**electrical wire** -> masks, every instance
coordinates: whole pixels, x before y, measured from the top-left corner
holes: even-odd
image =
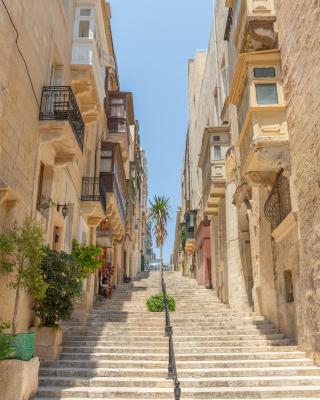
[[[33,93],[35,100],[38,106],[39,108],[40,106],[40,104],[37,98],[37,97],[33,83],[30,75],[27,63],[19,47],[18,42],[19,37],[19,33],[14,23],[10,13],[4,1],[5,0],[1,0],[2,3],[4,7],[12,25],[16,33],[16,38],[15,43],[16,41],[16,46],[21,57],[25,66],[26,70],[29,80]]]

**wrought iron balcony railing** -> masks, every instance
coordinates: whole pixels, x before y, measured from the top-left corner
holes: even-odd
[[[100,201],[101,205],[105,213],[106,209],[106,191],[103,180],[101,177],[83,177],[82,182],[82,186],[81,201],[96,201],[96,202]]]
[[[79,108],[72,90],[71,86],[45,86],[43,88],[40,109],[39,120],[67,120],[70,124],[76,139],[82,151],[83,151],[85,125]]]

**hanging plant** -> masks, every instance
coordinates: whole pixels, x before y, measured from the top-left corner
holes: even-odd
[[[180,246],[183,251],[185,248],[187,237],[187,229],[185,224],[181,224],[180,227],[179,233],[180,237]]]

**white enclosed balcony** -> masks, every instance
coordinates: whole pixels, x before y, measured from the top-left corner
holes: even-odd
[[[226,173],[226,154],[230,144],[230,129],[229,125],[210,128],[206,128],[204,132],[201,151],[199,159],[199,166],[202,170],[203,209],[204,215],[213,216],[218,214],[219,210],[220,199],[225,197]]]
[[[74,35],[72,53],[72,85],[76,96],[79,100],[80,106],[86,122],[90,122],[99,118],[103,109],[103,104],[105,96],[105,88],[106,68],[111,68],[115,69],[115,61],[111,53],[109,53],[102,10],[100,2],[93,1],[89,2],[83,2],[78,0],[77,4],[74,28]]]

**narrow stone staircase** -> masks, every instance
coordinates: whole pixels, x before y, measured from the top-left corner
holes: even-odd
[[[236,311],[219,302],[214,291],[198,287],[195,281],[169,271],[165,276],[169,293],[175,296],[178,308],[172,316],[177,367],[182,390],[182,400],[195,399],[320,399],[320,370],[282,334],[268,320],[251,316],[249,312]],[[174,399],[172,380],[167,380],[168,340],[164,336],[164,314],[147,313],[145,303],[147,296],[159,292],[159,273],[140,274],[140,278],[130,284],[123,285],[115,291],[111,301],[98,304],[89,318],[75,318],[65,327],[64,346],[61,360],[54,362],[41,362],[40,385],[37,400],[124,399]]]

